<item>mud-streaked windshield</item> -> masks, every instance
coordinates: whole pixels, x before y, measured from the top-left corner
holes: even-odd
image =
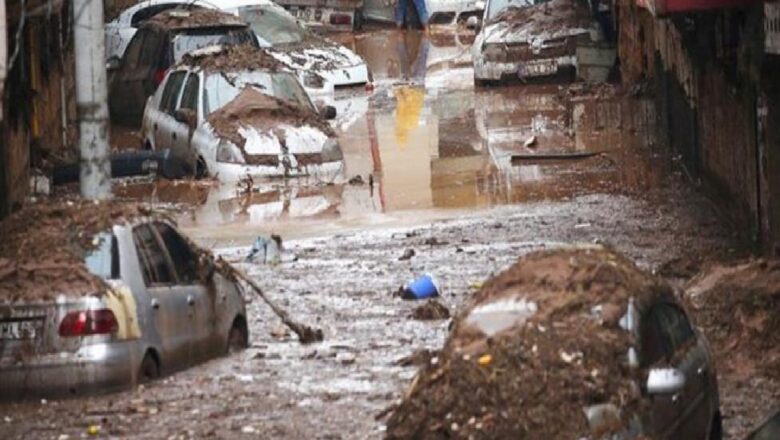
[[[258,37],[272,45],[298,43],[302,41],[304,37],[304,29],[297,23],[295,19],[282,9],[269,5],[263,6],[248,6],[239,9],[239,16],[247,22]]]
[[[510,7],[521,8],[543,3],[544,3],[550,0],[489,0],[487,7],[487,20],[490,21],[495,19],[501,12]]]
[[[209,114],[224,106],[236,97],[245,86],[252,86],[267,94],[276,97],[293,105],[314,110],[313,106],[306,93],[295,76],[287,72],[278,72],[245,71],[241,72],[221,72],[209,74],[206,78],[204,91],[205,114]]]
[[[209,46],[216,45],[233,45],[250,44],[254,43],[252,35],[249,31],[242,29],[220,30],[222,29],[210,29],[206,30],[197,30],[189,31],[176,35],[172,40],[174,61],[178,63],[186,53]]]

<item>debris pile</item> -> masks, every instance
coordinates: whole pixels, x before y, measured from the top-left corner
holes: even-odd
[[[168,29],[194,29],[202,27],[228,26],[237,27],[246,27],[247,25],[237,16],[213,9],[197,8],[190,8],[184,6],[166,10],[155,15],[145,21],[144,23],[153,26],[157,26]]]
[[[247,139],[241,133],[241,128],[250,127],[267,131],[276,129],[280,123],[298,127],[308,125],[322,130],[326,135],[335,137],[333,130],[324,120],[311,110],[293,105],[272,96],[263,93],[251,87],[245,87],[232,101],[208,116],[208,121],[219,136],[230,141],[243,150]]]
[[[562,29],[577,28],[587,28],[591,26],[591,19],[588,9],[578,0],[552,0],[537,5],[520,7],[510,6],[488,21],[488,24],[503,22],[511,23],[514,31],[521,27],[528,32],[534,34],[549,31],[558,31]]]
[[[208,72],[233,72],[261,70],[271,72],[288,70],[285,65],[278,61],[264,50],[248,44],[236,45],[218,46],[212,50],[205,49],[189,52],[182,57],[181,65],[199,67]]]
[[[437,300],[433,299],[418,307],[413,311],[412,316],[414,320],[441,320],[450,318],[450,312],[448,308]]]
[[[755,260],[743,264],[731,266],[715,265],[707,269],[690,281],[686,291],[697,309],[698,324],[704,329],[722,366],[739,374],[750,374],[760,372],[775,379],[780,379],[780,294],[780,260]]]
[[[672,295],[671,289],[638,269],[628,260],[598,246],[538,252],[526,256],[508,270],[486,283],[474,300],[455,320],[453,329],[437,361],[421,369],[400,405],[388,419],[387,438],[467,438],[480,439],[513,438],[583,438],[592,435],[584,409],[597,404],[615,404],[626,420],[612,424],[599,434],[620,429],[638,406],[640,397],[636,382],[639,372],[627,364],[631,336],[619,324],[631,297],[641,302],[658,295]]]
[[[106,287],[103,280],[89,272],[85,264],[85,257],[102,243],[95,237],[123,220],[150,214],[141,205],[117,202],[92,202],[75,200],[61,202],[29,205],[7,218],[0,226],[0,235],[3,239],[3,244],[0,248],[0,302],[35,301],[51,301],[58,295],[77,295],[102,294]]]

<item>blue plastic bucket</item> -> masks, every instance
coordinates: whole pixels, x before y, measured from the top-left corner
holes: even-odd
[[[438,284],[432,276],[428,274],[424,274],[413,281],[409,283],[405,291],[404,299],[421,299],[437,297],[439,294]]]

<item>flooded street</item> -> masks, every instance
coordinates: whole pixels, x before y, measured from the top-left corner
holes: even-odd
[[[135,389],[91,398],[0,405],[0,438],[81,438],[91,424],[101,425],[100,436],[124,438],[200,438],[371,439],[383,437],[386,410],[399,401],[419,366],[409,357],[422,350],[439,350],[447,334],[449,320],[417,321],[410,316],[422,302],[406,301],[394,295],[402,285],[427,272],[439,281],[442,303],[455,315],[485,280],[532,250],[574,243],[601,243],[615,248],[648,270],[663,271],[670,262],[697,260],[703,255],[727,258],[742,251],[741,243],[709,202],[691,187],[669,153],[653,140],[657,122],[653,100],[607,86],[530,85],[474,90],[468,36],[428,36],[414,31],[378,30],[336,37],[366,59],[374,76],[373,90],[338,89],[332,102],[338,110],[335,126],[344,152],[343,174],[333,182],[314,179],[256,181],[247,191],[208,181],[126,182],[113,190],[119,195],[154,203],[175,202],[187,208],[178,220],[183,231],[232,262],[238,262],[273,298],[299,320],[324,329],[325,342],[302,346],[257,297],[249,305],[250,349],[212,361]],[[274,233],[284,237],[285,256],[279,265],[242,263],[255,237]],[[740,438],[760,414],[741,414],[723,393],[727,438]]]

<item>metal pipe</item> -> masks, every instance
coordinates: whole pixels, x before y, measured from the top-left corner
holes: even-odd
[[[107,103],[107,78],[105,64],[105,48],[102,0],[73,0],[76,89],[76,97],[79,131],[80,169],[80,191],[83,198],[90,199],[106,199],[111,197],[111,182],[110,177],[108,108]]]

